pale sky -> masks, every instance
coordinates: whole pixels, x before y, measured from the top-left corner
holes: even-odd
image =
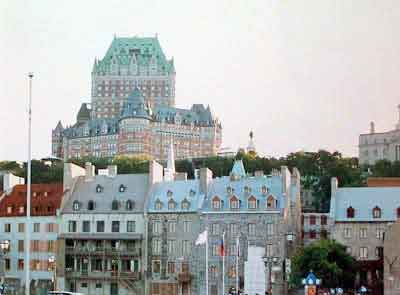
[[[90,71],[95,57],[103,57],[115,34],[119,36],[153,36],[157,33],[162,47],[167,57],[174,57],[176,69],[176,101],[178,107],[189,107],[194,103],[208,104],[223,123],[223,146],[236,149],[247,145],[249,131],[253,129],[257,151],[263,155],[282,156],[301,149],[311,151],[319,149],[338,150],[349,156],[357,154],[358,134],[368,132],[370,120],[375,121],[377,132],[392,129],[398,119],[400,64],[400,0],[346,0],[324,1],[320,0],[202,1],[110,1],[38,1],[2,0],[0,4],[0,160],[25,160],[27,155],[27,131],[28,71],[35,72],[33,90],[33,139],[32,153],[35,158],[49,156],[51,151],[51,131],[60,119],[64,125],[73,123],[81,103],[90,101]]]

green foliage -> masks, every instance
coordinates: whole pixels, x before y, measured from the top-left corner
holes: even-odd
[[[322,287],[335,288],[339,286],[343,288],[352,288],[355,277],[355,259],[346,253],[346,247],[332,240],[323,239],[308,246],[299,249],[292,259],[292,272],[290,278],[291,285],[297,286],[301,286],[301,279],[306,277],[309,271],[312,270],[318,278],[322,279]]]
[[[377,177],[400,177],[400,161],[391,162],[387,160],[378,160],[372,167],[370,166],[368,167],[372,170],[372,176]],[[367,167],[365,167],[365,168],[369,168]]]

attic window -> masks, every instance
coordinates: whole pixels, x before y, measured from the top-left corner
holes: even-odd
[[[347,218],[354,218],[355,214],[355,212],[354,208],[350,206],[350,207],[347,208],[347,213],[346,211],[347,215]]]
[[[195,192],[192,188],[189,193],[189,194],[192,198],[196,193],[196,190]]]
[[[133,210],[134,206],[134,202],[130,200],[127,200],[126,205],[126,210]]]
[[[255,197],[254,196],[250,196],[252,197],[249,197],[248,202],[248,209],[256,209],[257,207],[257,201]]]
[[[119,206],[119,202],[117,200],[113,200],[112,205],[112,210],[118,210]]]
[[[186,201],[188,200],[183,200],[185,201],[182,201],[181,208],[183,210],[188,210],[190,206],[190,202]]]
[[[381,218],[381,209],[377,206],[373,209],[372,214],[373,212],[373,218]]]
[[[74,211],[78,211],[80,208],[80,203],[78,201],[74,201],[73,204],[73,209]]]
[[[247,186],[244,187],[244,192],[246,193],[250,193],[251,192],[251,188]]]
[[[122,183],[119,188],[119,192],[125,192],[126,189],[126,185],[125,187]]]
[[[176,204],[174,200],[172,198],[168,203],[168,209],[170,210],[174,210],[176,208]]]
[[[173,193],[171,190],[168,190],[167,192],[167,196],[170,197],[172,197]]]
[[[229,194],[233,193],[233,189],[229,186],[228,185],[227,189],[226,189],[228,194]]]
[[[97,193],[101,193],[103,191],[103,187],[102,186],[98,184],[96,187],[96,191]]]
[[[270,195],[267,199],[267,209],[273,209],[277,207],[277,200],[273,197],[275,196]]]
[[[163,203],[161,201],[157,200],[155,204],[155,210],[161,210],[163,206]]]
[[[264,184],[261,189],[263,195],[267,194],[268,193],[268,189]]]
[[[95,205],[94,201],[90,200],[88,203],[88,208],[87,206],[88,210],[94,210],[95,206]]]

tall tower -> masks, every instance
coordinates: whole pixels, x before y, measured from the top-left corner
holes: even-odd
[[[249,142],[247,148],[247,153],[255,155],[256,154],[256,150],[253,138],[254,137],[254,133],[251,131],[250,130],[249,137]]]
[[[172,58],[168,60],[164,54],[157,37],[157,36],[143,38],[139,37],[123,38],[115,37],[105,55],[102,59],[95,59],[92,71],[92,106],[94,113],[94,118],[105,118],[116,117],[119,115],[124,102],[136,87],[140,90],[150,107],[159,106],[175,107],[175,73],[174,62]]]

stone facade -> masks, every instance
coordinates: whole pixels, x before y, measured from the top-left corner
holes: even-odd
[[[384,248],[384,295],[400,295],[400,253],[399,249],[400,241],[400,220],[396,221],[398,222],[392,224],[388,229],[385,235]]]
[[[301,222],[303,227],[302,234],[301,234],[304,246],[322,238],[331,238],[331,232],[333,224],[333,220],[330,218],[329,213],[302,213],[302,218]]]
[[[370,132],[366,134],[360,134],[359,139],[359,163],[362,164],[373,165],[376,161],[384,159],[391,161],[400,161],[400,117],[399,121],[396,125],[395,129],[390,131],[378,133],[375,132],[375,123],[371,121]],[[399,106],[399,114],[400,112],[400,104]]]
[[[100,157],[113,157],[117,155],[141,155],[162,161],[167,159],[168,146],[172,141],[175,145],[175,152],[178,159],[210,156],[217,155],[222,141],[222,129],[221,124],[211,111],[210,107],[205,107],[201,104],[195,104],[189,109],[175,108],[175,71],[173,61],[166,59],[157,38],[115,38],[103,59],[96,60],[92,72],[92,100],[90,105],[83,103],[78,113],[76,123],[70,127],[64,128],[60,121],[52,132],[52,155],[65,159],[78,158],[89,156]]]

